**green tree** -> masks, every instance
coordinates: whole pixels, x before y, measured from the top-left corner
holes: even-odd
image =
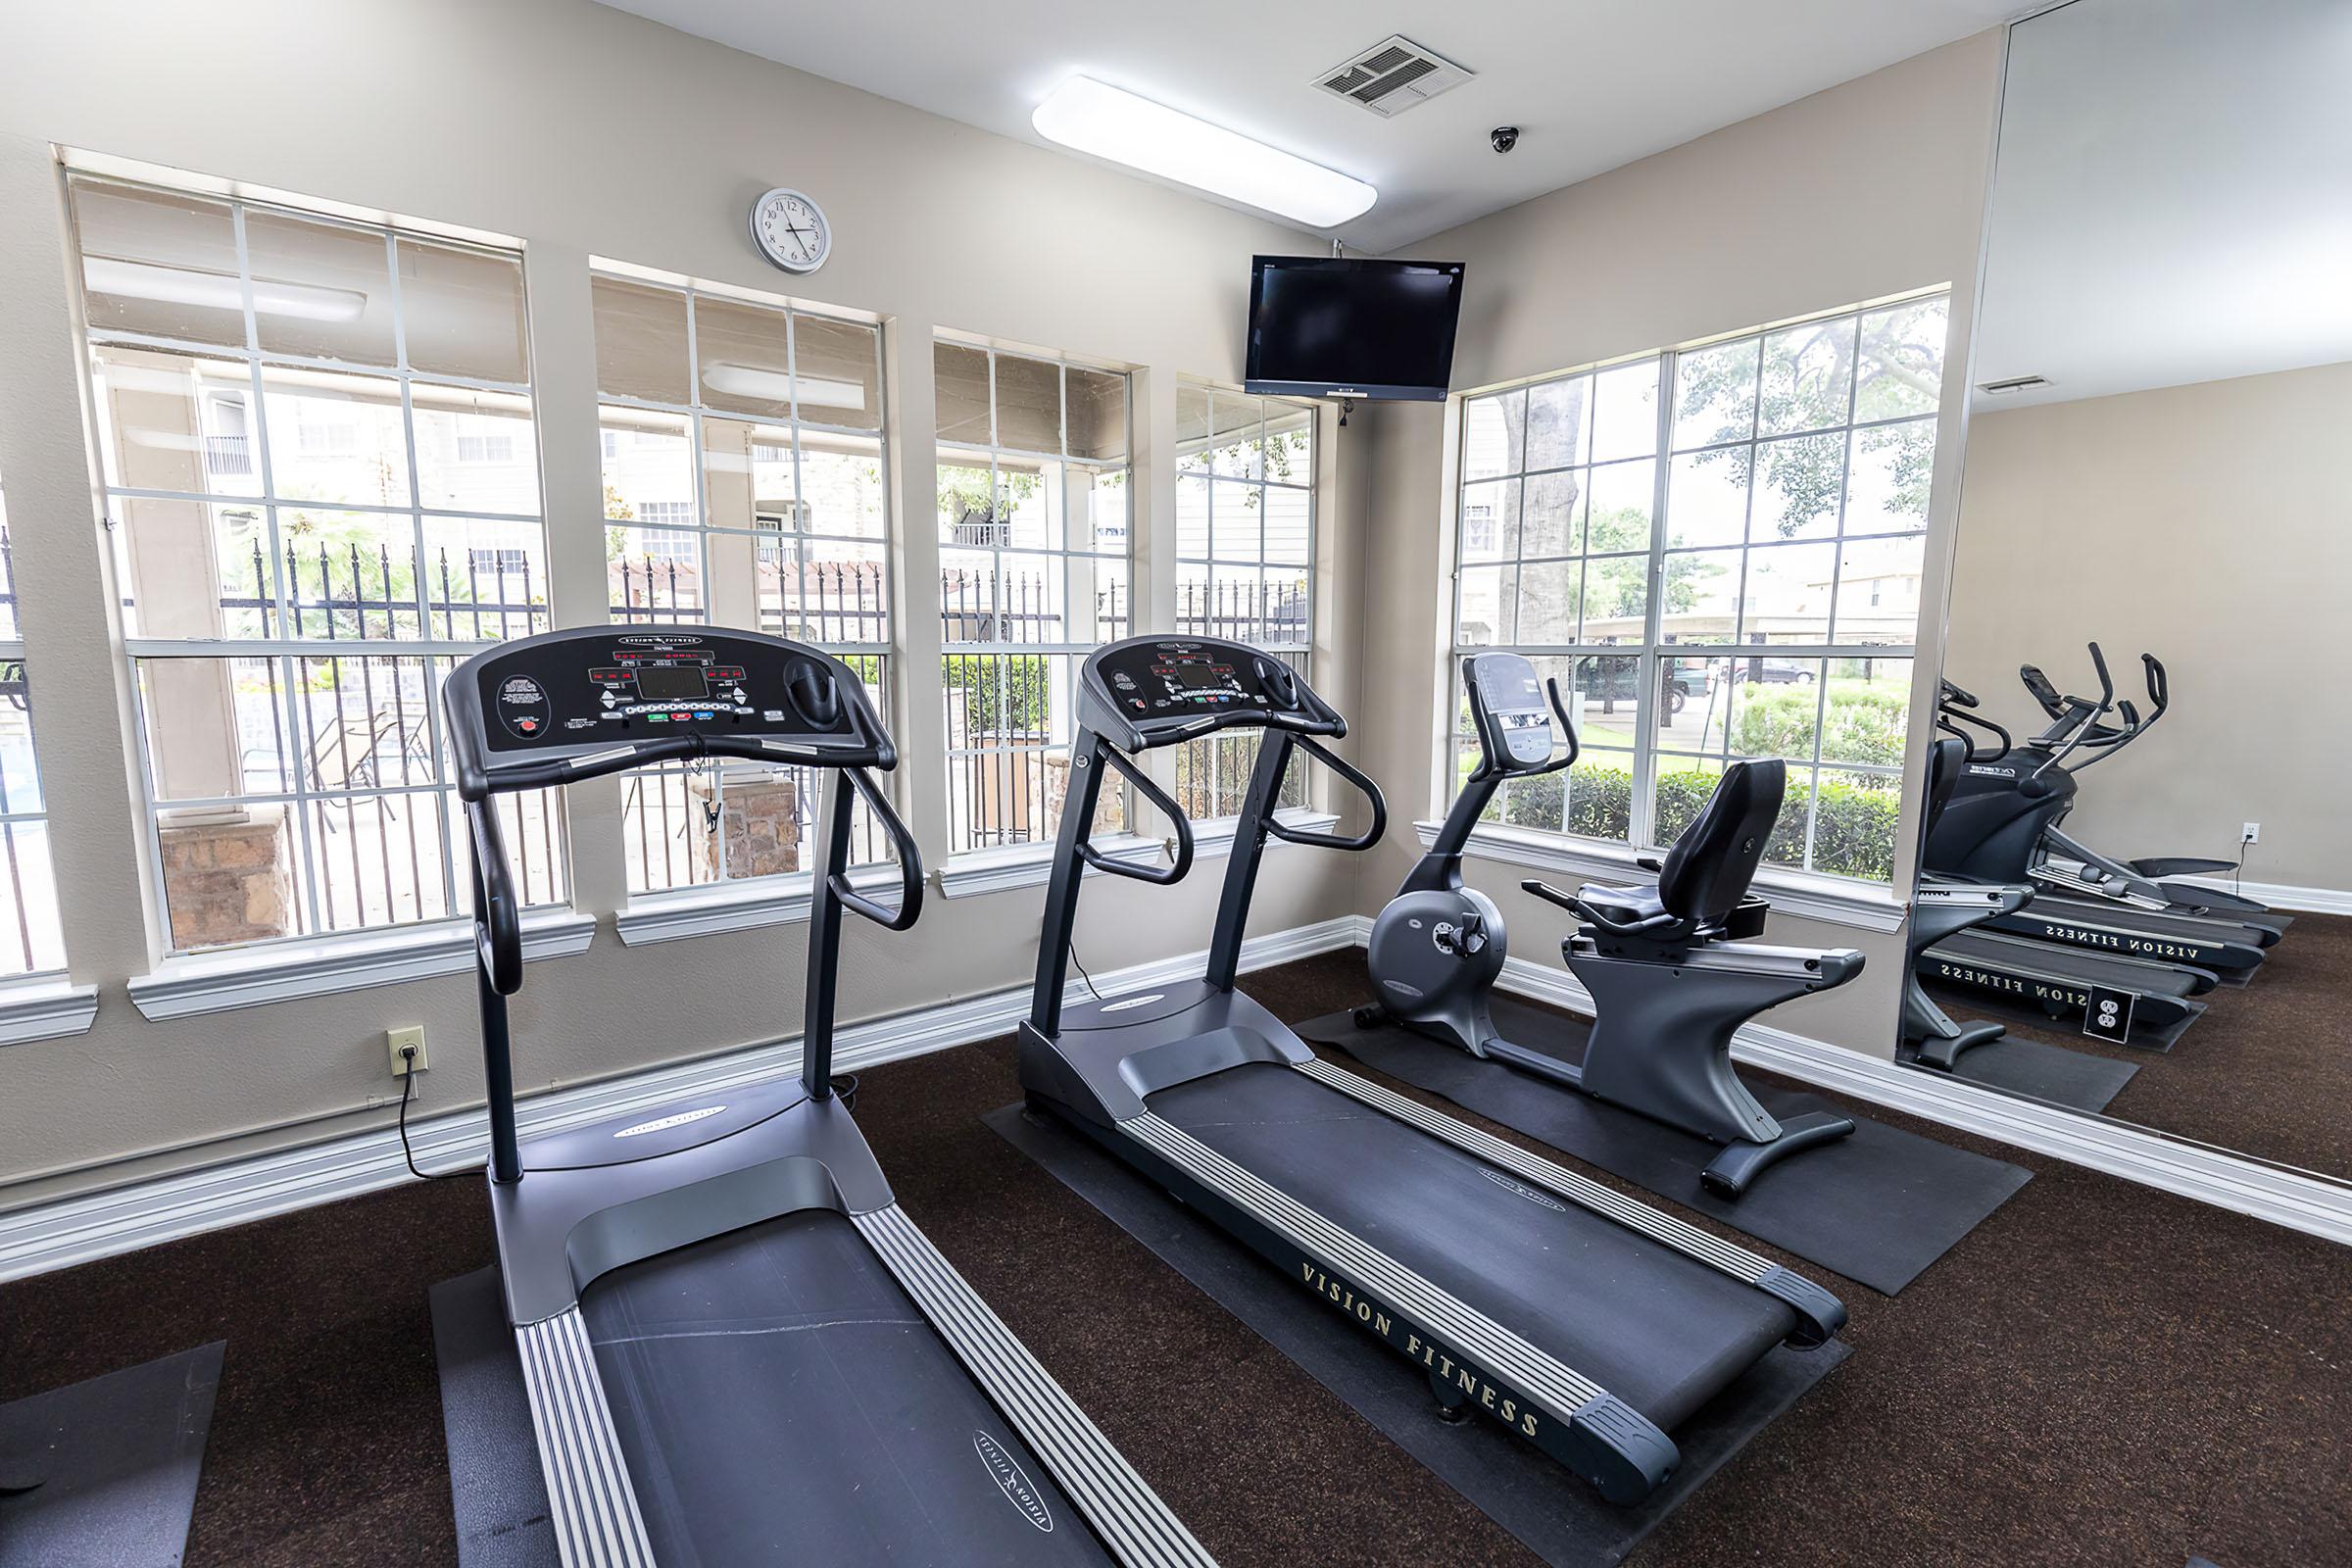
[[[1760,381],[1756,356],[1743,345],[1686,353],[1677,362],[1678,446],[1746,440],[1751,399],[1757,431],[1811,430],[1845,423],[1850,377],[1853,416],[1857,423],[1933,413],[1938,405],[1947,301],[1936,299],[1860,317],[1858,340],[1848,317],[1768,334],[1763,338]],[[1837,511],[1846,474],[1844,443],[1835,437],[1779,441],[1755,449],[1741,444],[1695,454],[1699,463],[1729,465],[1736,485],[1760,481],[1778,495],[1781,505],[1773,525],[1786,538]],[[1857,457],[1884,460],[1890,477],[1889,512],[1924,516],[1934,459],[1934,425],[1921,422],[1865,430],[1856,436]],[[1751,472],[1760,452],[1763,472]]]

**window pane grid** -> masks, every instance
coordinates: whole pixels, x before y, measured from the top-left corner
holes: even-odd
[[[1305,675],[1310,662],[1315,463],[1314,411],[1306,405],[1189,384],[1178,387],[1176,632],[1235,639],[1260,647]],[[1231,816],[1240,810],[1262,736],[1225,732],[1190,742],[1176,751],[1179,799],[1195,816]],[[1308,801],[1307,764],[1298,760],[1287,773],[1279,804],[1300,808]]]
[[[1066,792],[1076,677],[1085,654],[1133,631],[1128,379],[1123,373],[941,339],[935,345],[942,679],[951,854],[1047,840],[1056,831]],[[1118,831],[1128,820],[1124,789],[1104,787],[1096,831]]]
[[[520,257],[365,222],[75,174],[68,190],[84,281],[85,334],[139,714],[140,748],[151,808],[148,831],[174,951],[448,918],[465,912],[464,840],[435,719],[441,680],[465,653],[550,624]],[[502,801],[519,892],[531,905],[564,900],[561,808],[550,797]]]
[[[845,659],[866,683],[887,718],[890,615],[887,439],[881,420],[881,341],[878,327],[797,308],[601,272],[594,274],[610,608],[615,621],[654,625],[701,622],[742,626],[809,643]],[[662,765],[627,774],[623,805],[624,858],[632,894],[807,872],[817,829],[822,776],[809,769],[736,762]],[[853,811],[852,864],[890,859],[890,841],[860,803]]]
[[[1729,760],[1775,756],[1790,763],[1789,797],[1768,857],[1777,862],[1881,881],[1890,874],[1947,301],[1932,296],[1805,322],[1469,400],[1465,406],[1457,538],[1455,649],[1507,646],[1572,675],[1587,756],[1556,785],[1537,779],[1500,792],[1494,814],[1514,824],[1658,845],[1672,841]],[[1467,732],[1452,737],[1457,775],[1476,756]],[[1607,811],[1579,811],[1580,790]],[[1632,437],[1647,423],[1647,452]]]
[[[17,617],[18,595],[14,575],[13,542],[7,521],[4,496],[0,496],[0,977],[60,971],[67,965],[50,856],[46,806],[33,748],[31,694]]]

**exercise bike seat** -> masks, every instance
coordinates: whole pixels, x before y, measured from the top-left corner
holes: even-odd
[[[1591,913],[1611,927],[1622,928],[1645,927],[1652,922],[1667,922],[1671,919],[1655,883],[1625,886],[1587,884],[1580,888],[1576,899]]]

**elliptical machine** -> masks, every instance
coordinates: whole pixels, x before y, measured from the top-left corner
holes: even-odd
[[[1376,923],[1366,956],[1380,1001],[1354,1013],[1359,1027],[1388,1020],[1724,1146],[1701,1174],[1702,1186],[1721,1199],[1740,1197],[1768,1165],[1853,1133],[1852,1119],[1824,1111],[1776,1120],[1740,1080],[1729,1055],[1739,1026],[1773,1004],[1843,984],[1862,971],[1864,956],[1853,949],[1819,952],[1765,946],[1744,940],[1761,934],[1768,906],[1748,891],[1785,794],[1785,765],[1777,760],[1734,762],[1699,814],[1662,860],[1644,859],[1656,882],[1629,887],[1588,885],[1572,896],[1536,879],[1521,887],[1577,914],[1581,925],[1562,945],[1562,958],[1592,996],[1595,1017],[1581,1066],[1498,1036],[1488,1004],[1508,953],[1503,918],[1492,901],[1461,883],[1460,867],[1468,837],[1503,781],[1559,772],[1575,761],[1579,748],[1554,681],[1540,684],[1527,659],[1494,651],[1465,659],[1464,681],[1482,755],[1434,841]],[[1555,716],[1569,743],[1553,757],[1551,724]]]
[[[1920,976],[1922,954],[1960,933],[2024,907],[2036,896],[2028,884],[1984,884],[1939,880],[1922,869],[1914,893],[1907,946],[1901,1033],[1904,1043],[1914,1048],[1918,1064],[1949,1072],[1965,1052],[2004,1038],[2007,1026],[1987,1019],[1963,1025],[1950,1017],[1926,992]],[[1947,679],[1941,682],[1936,727],[1945,737],[1930,743],[1922,816],[1922,843],[1933,832],[1968,762],[2000,760],[2013,749],[2010,734],[1996,722],[1978,713],[1979,699]],[[1998,745],[1996,750],[1980,750],[1978,736],[1963,725],[1974,725]]]
[[[2163,879],[2233,873],[2238,867],[2230,860],[2207,858],[2152,858],[2124,862],[2103,855],[2061,831],[2065,810],[2045,825],[2033,873],[2038,882],[2070,895],[2103,899],[2131,908],[2239,919],[2281,932],[2291,920],[2254,900],[2198,884]],[[2145,651],[2140,655],[2150,710],[2143,720],[2128,701],[2117,705],[2125,722],[2119,727],[2105,723],[2103,713],[2089,700],[2063,694],[2035,664],[2020,665],[2020,680],[2052,723],[2035,744],[2059,742],[2080,727],[2084,733],[2083,749],[2092,753],[2076,770],[2121,752],[2150,730],[2170,710],[2169,676],[2161,661]]]
[[[2050,886],[2045,831],[2070,810],[2080,786],[2076,775],[2145,728],[2133,704],[2117,699],[2113,680],[2097,643],[2088,646],[2101,690],[2096,698],[2060,697],[2063,717],[2001,760],[1965,763],[1949,801],[1925,841],[1922,867],[1949,879],[2002,885],[2033,883],[2042,890],[2033,905],[1989,921],[1990,928],[2047,944],[2247,976],[2264,962],[2264,949],[2278,941],[2281,924],[2274,917],[2179,913],[2135,908]],[[2108,713],[2121,713],[2121,728],[2102,722]]]

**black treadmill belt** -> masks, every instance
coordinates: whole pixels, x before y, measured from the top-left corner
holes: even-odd
[[[1156,1114],[1458,1298],[1631,1404],[1668,1433],[1788,1335],[1795,1319],[1779,1299],[1572,1203],[1555,1200],[1432,1137],[1382,1114],[1286,1065],[1248,1064],[1155,1093],[1146,1102]]]
[[[2183,997],[2191,994],[2195,980],[2173,965],[2116,959],[2091,951],[2023,939],[2015,943],[1965,930],[1935,945],[1929,952],[1942,952],[1988,968],[2029,970],[2079,983],[2159,996]]]
[[[1698,1176],[1719,1151],[1708,1141],[1492,1058],[1481,1058],[1390,1022],[1359,1029],[1347,1011],[1300,1024],[1302,1037],[1332,1045],[1376,1071],[1418,1087],[1814,1264],[1890,1296],[1904,1289],[2027,1183],[2028,1171],[1862,1115],[1851,1135],[1775,1165],[1737,1200],[1707,1193]],[[1582,1063],[1591,1024],[1512,997],[1495,996],[1491,1015],[1504,1039],[1570,1063]],[[1749,1086],[1776,1118],[1846,1108],[1818,1096],[1760,1080]]]
[[[581,1304],[623,1452],[635,1483],[656,1560],[667,1568],[740,1568],[760,1564],[887,1563],[911,1568],[1110,1562],[1109,1558],[1057,1486],[852,1225],[831,1211],[803,1211],[615,1271],[593,1284]]]

